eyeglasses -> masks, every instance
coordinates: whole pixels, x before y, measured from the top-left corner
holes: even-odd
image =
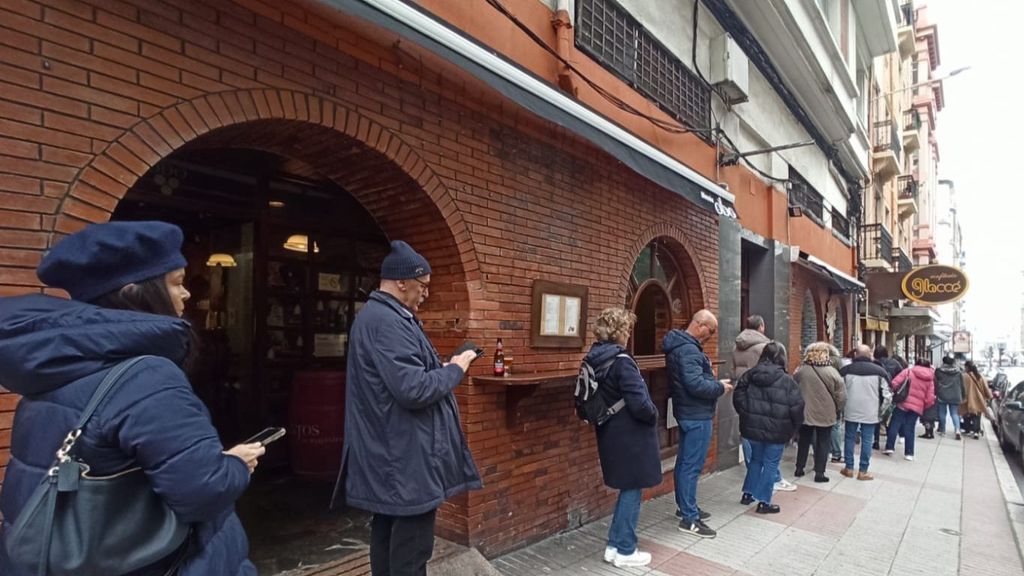
[[[429,289],[430,283],[421,281],[417,278],[410,279],[420,284],[425,292],[429,291]]]

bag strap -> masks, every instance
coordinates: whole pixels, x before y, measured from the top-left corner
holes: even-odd
[[[69,461],[70,453],[85,426],[103,401],[120,382],[122,376],[137,363],[153,356],[145,355],[128,359],[116,365],[108,371],[89,401],[74,428],[69,432],[57,454],[58,462]]]
[[[824,379],[818,370],[818,367],[812,364],[809,366],[811,366],[817,377],[822,384],[826,389],[829,395],[833,402],[836,413],[839,414],[838,403],[835,398],[832,391],[828,389],[828,386]]]
[[[625,399],[620,397],[620,399],[607,409],[609,416],[613,416],[622,410],[625,406]],[[634,359],[628,353],[620,353],[602,365],[602,368],[606,367],[610,368],[617,358],[624,357],[630,359],[639,371],[639,367]]]

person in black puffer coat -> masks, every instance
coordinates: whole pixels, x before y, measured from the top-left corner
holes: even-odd
[[[780,507],[771,503],[774,482],[785,445],[803,423],[804,402],[797,382],[786,372],[786,350],[780,343],[772,342],[765,346],[758,364],[743,375],[737,384],[733,398],[734,406],[739,416],[741,435],[751,442],[752,454],[744,483],[741,503],[748,504],[758,500],[757,512],[763,514],[779,513]]]
[[[601,312],[595,324],[594,333],[597,339],[584,360],[594,368],[599,387],[598,391],[607,406],[613,406],[621,400],[625,405],[596,429],[598,450],[605,486],[620,490],[609,532],[604,559],[618,567],[638,567],[650,564],[651,554],[637,549],[636,528],[640,513],[642,489],[660,485],[662,476],[657,429],[658,412],[651,399],[648,388],[636,363],[624,349],[636,320],[635,314],[621,308],[609,308]]]

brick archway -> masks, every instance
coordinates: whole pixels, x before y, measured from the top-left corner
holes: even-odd
[[[705,274],[699,260],[695,257],[697,253],[690,244],[684,231],[679,227],[666,223],[661,223],[643,230],[636,238],[627,255],[629,260],[618,268],[621,272],[619,301],[624,301],[629,291],[629,280],[633,264],[640,253],[649,243],[658,238],[666,238],[685,280],[696,279],[696,282],[687,282],[687,293],[689,309],[694,312],[703,308],[711,308],[713,304],[705,299],[710,293],[707,286]]]
[[[258,89],[214,93],[173,105],[131,127],[99,153],[77,174],[58,208],[48,245],[92,222],[106,222],[129,189],[153,167],[175,151],[187,147],[249,147],[303,160],[345,189],[364,206],[388,237],[407,239],[430,260],[435,271],[449,277],[453,300],[468,302],[478,290],[472,290],[480,281],[475,252],[465,223],[448,189],[420,156],[400,135],[365,115],[333,101],[291,90]],[[452,319],[425,314],[425,321],[439,328]]]

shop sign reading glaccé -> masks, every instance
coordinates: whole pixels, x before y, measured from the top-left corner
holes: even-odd
[[[901,284],[903,295],[913,301],[931,305],[949,303],[958,300],[963,297],[968,288],[968,280],[964,272],[957,268],[945,265],[929,265],[914,269],[905,275]]]

